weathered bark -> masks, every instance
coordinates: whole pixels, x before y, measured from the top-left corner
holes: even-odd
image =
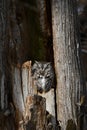
[[[15,130],[15,124],[13,115],[6,115],[5,113],[1,112],[0,113],[0,130]]]
[[[51,122],[53,126],[53,130],[56,130],[57,125],[56,122],[56,112],[55,108],[56,110],[55,105],[55,96],[54,89],[51,89],[49,92],[40,94],[40,93],[37,94],[43,97],[46,99],[46,110],[49,114],[51,119]]]
[[[5,80],[6,77],[5,76],[6,67],[5,69],[6,58],[3,62],[4,55],[5,49],[4,51],[5,44],[7,41],[6,37],[7,39],[6,29],[7,29],[6,25],[7,27],[7,21],[6,23],[7,17],[7,12],[4,10],[8,10],[8,4],[4,1],[0,1],[0,13],[1,11],[0,16],[0,109],[5,109],[8,105],[7,96],[8,96],[6,91]]]
[[[8,62],[9,60],[10,64],[14,63],[15,64],[19,63],[21,64],[26,60],[27,60],[29,52],[29,39],[28,34],[27,23],[26,16],[25,12],[24,7],[21,2],[14,0],[15,1],[10,1],[9,3],[8,18],[8,30],[7,30],[8,35],[7,39],[8,37],[8,49],[9,51],[7,52],[9,57],[8,58]]]
[[[7,59],[8,55],[6,53],[6,49],[8,48],[6,48],[8,44],[7,42],[8,42],[7,34],[8,24],[7,19],[8,21],[8,15],[9,5],[9,1],[7,1],[1,0],[0,3],[0,130],[14,130],[15,128],[14,112],[14,108],[9,95],[10,88],[9,77],[10,77],[8,73],[6,72],[9,72],[9,65],[7,68]]]
[[[47,125],[46,120],[46,109],[45,98],[40,97],[42,96],[35,95],[33,96],[28,96],[27,99],[25,107],[26,105],[26,109],[24,110],[26,110],[24,114],[25,127],[26,129],[35,130],[46,130]]]
[[[26,18],[25,9],[22,3],[20,2],[15,0],[11,1],[4,1],[0,4],[1,8],[1,13],[0,18],[1,20],[0,25],[1,23],[0,29],[1,33],[0,34],[0,39],[2,44],[0,44],[0,85],[1,83],[0,92],[0,129],[3,130],[7,129],[8,130],[16,130],[20,129],[21,130],[28,129],[32,127],[32,130],[40,130],[38,129],[43,130],[48,129],[47,122],[45,102],[44,98],[43,98],[39,96],[34,97],[34,91],[32,86],[33,86],[31,75],[31,62],[26,62],[24,65],[23,63],[29,56],[32,57],[29,53],[32,52],[32,48],[33,48],[34,56],[36,56],[36,48],[37,46],[38,54],[37,58],[41,59],[41,57],[45,57],[44,48],[36,30],[39,30],[37,25],[37,29],[35,30],[36,26],[35,24],[35,28],[33,27],[33,33],[31,33],[31,28],[32,26],[30,24],[32,21],[32,16],[31,18],[31,22],[29,20],[29,30],[27,31],[27,25]],[[33,108],[34,110],[32,113],[31,103],[33,104]],[[27,32],[29,32],[32,36],[32,37],[28,37],[28,33]],[[52,116],[55,116],[54,111],[55,113],[55,108],[54,106],[53,114]],[[29,14],[30,16],[31,12],[29,9],[28,16]],[[31,101],[32,102],[28,102],[31,97]],[[42,54],[41,47],[43,51],[43,53]],[[52,102],[54,98],[54,94],[52,100]],[[34,39],[33,37],[34,35],[35,37]],[[5,124],[2,123],[4,122]],[[54,101],[53,104],[54,105]]]
[[[55,67],[57,79],[57,89],[56,93],[57,101],[57,108],[58,120],[60,121],[61,129],[63,130],[67,129],[69,130],[74,129],[74,130],[76,129],[77,121],[77,108],[76,103],[80,101],[80,95],[83,90],[83,89],[81,85],[81,79],[80,74],[81,76],[80,69],[79,48],[78,35],[78,29],[76,15],[76,0],[70,1],[72,0],[61,0],[63,1],[57,0],[52,0],[52,18],[53,36],[53,41],[54,57]]]
[[[27,61],[21,66],[12,66],[12,83],[13,87],[12,89],[13,101],[15,108],[15,115],[16,124],[17,128],[16,129],[22,130],[26,129],[37,130],[47,130],[52,129],[50,130],[55,130],[56,126],[55,108],[55,100],[54,89],[51,90],[47,93],[45,93],[41,94],[37,93],[36,86],[34,86],[34,81],[32,81],[31,72],[31,61]]]
[[[13,89],[12,87],[13,102],[16,109],[16,122],[18,129],[20,129],[19,126],[20,122],[24,123],[25,119],[24,121],[22,120],[26,118],[26,116],[30,116],[25,114],[24,116],[24,113],[26,113],[26,103],[27,97],[30,95],[28,94],[33,95],[34,95],[32,85],[31,70],[31,61],[29,62],[24,63],[21,67],[20,65],[16,66],[12,66],[12,81]],[[27,109],[29,110],[28,107]]]

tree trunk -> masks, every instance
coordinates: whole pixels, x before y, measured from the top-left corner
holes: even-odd
[[[29,16],[29,23],[27,24],[28,21],[26,21],[27,17],[25,11],[26,13],[24,6],[22,2],[14,0],[10,0],[12,1],[1,1],[0,7],[1,5],[0,26],[0,38],[1,42],[0,47],[0,130],[6,130],[4,129],[11,130],[23,130],[27,129],[36,130],[46,130],[50,129],[51,130],[55,129],[55,108],[54,89],[51,90],[48,94],[39,96],[35,91],[34,89],[34,85],[32,81],[31,74],[31,62],[27,62],[23,64],[26,60],[34,54],[35,57],[32,60],[36,57],[39,57],[36,59],[44,59],[45,55],[44,45],[42,45],[42,41],[38,35],[39,31],[38,26],[37,24],[37,29],[35,29],[36,25],[34,20],[32,20],[31,14],[35,14],[32,16],[35,16],[37,12],[31,12],[32,8],[29,9],[27,13]],[[27,27],[29,27],[29,30],[27,30]],[[35,27],[34,27],[30,25],[34,25]],[[50,101],[50,96],[52,100]],[[42,52],[41,50],[43,50],[43,54]],[[46,101],[46,97],[47,99],[48,101]],[[50,106],[48,102],[50,102]],[[39,20],[34,19],[37,21]]]
[[[4,109],[8,106],[7,95],[8,97],[6,90],[5,82],[6,78],[5,80],[6,76],[5,75],[6,68],[5,67],[6,59],[4,59],[4,55],[5,49],[4,51],[5,45],[5,44],[7,41],[7,36],[6,32],[7,26],[7,21],[6,23],[7,19],[7,12],[4,10],[8,10],[8,4],[4,1],[0,1],[0,13],[1,11],[0,16],[0,109]]]
[[[61,0],[63,1],[57,0],[52,0],[52,20],[53,36],[53,40],[54,58],[55,66],[57,81],[57,88],[56,92],[57,102],[57,115],[59,122],[60,120],[61,129],[63,130],[67,129],[68,130],[75,130],[77,125],[77,115],[79,111],[77,111],[77,109],[79,110],[80,109],[76,106],[77,102],[80,102],[80,95],[83,91],[83,86],[81,86],[81,80],[80,65],[79,50],[78,31],[77,32],[78,28],[77,24],[76,0],[70,1],[72,0]]]
[[[11,92],[9,92],[11,88],[9,80],[10,78],[9,72],[9,68],[7,60],[8,56],[6,52],[6,48],[8,51],[8,32],[7,34],[8,26],[8,13],[10,1],[1,0],[0,3],[0,130],[6,130],[4,129],[10,130],[14,130],[15,128],[14,110],[14,108],[10,98],[12,96],[9,96],[9,93]]]

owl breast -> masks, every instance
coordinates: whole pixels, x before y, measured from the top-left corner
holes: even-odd
[[[41,83],[42,89],[45,89],[46,80],[44,76],[43,76],[40,81]]]

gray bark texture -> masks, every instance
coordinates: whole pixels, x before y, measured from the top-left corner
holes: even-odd
[[[27,61],[21,66],[12,66],[12,81],[13,87],[12,92],[14,105],[16,109],[15,112],[15,117],[17,128],[19,130],[29,130],[27,129],[34,130],[55,130],[56,126],[55,111],[55,103],[54,89],[51,89],[48,93],[44,94],[37,93],[37,90],[31,75],[31,61]],[[48,111],[48,115],[47,113]]]
[[[57,117],[60,122],[61,129],[64,130],[75,130],[77,125],[77,115],[79,111],[79,109],[76,105],[77,102],[80,102],[80,96],[83,91],[83,89],[81,85],[81,79],[80,74],[81,76],[80,69],[79,48],[78,33],[78,31],[76,5],[76,0],[70,1],[72,0],[52,0],[52,19],[53,37],[53,42],[54,56],[55,68],[57,80],[57,88],[56,92],[57,104]]]

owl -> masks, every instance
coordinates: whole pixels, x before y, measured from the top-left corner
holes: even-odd
[[[35,62],[32,67],[32,76],[35,81],[35,86],[37,87],[37,91],[41,93],[44,92],[48,92],[51,88],[52,86],[53,88],[54,80],[54,72],[51,62],[41,62],[35,61]]]

